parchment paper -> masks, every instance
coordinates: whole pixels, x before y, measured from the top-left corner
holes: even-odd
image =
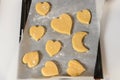
[[[19,59],[18,74],[18,78],[23,79],[36,78],[34,79],[41,78],[46,78],[44,77],[43,77],[40,71],[41,69],[44,65],[46,61],[51,60],[55,61],[59,67],[60,72],[60,76],[69,77],[66,73],[67,65],[70,59],[75,59],[81,62],[86,69],[86,71],[81,75],[77,77],[84,76],[92,76],[94,75],[94,71],[97,53],[98,43],[100,32],[100,28],[98,24],[99,22],[97,18],[96,9],[96,1],[94,0],[33,0],[31,6],[30,11],[25,28],[22,40],[20,44]],[[53,18],[60,17],[58,16],[64,13],[68,13],[72,18],[74,23],[72,33],[70,36],[58,33],[51,28],[50,23]],[[85,53],[79,53],[75,51],[72,47],[71,40],[73,35],[77,32],[82,32],[80,31],[84,31],[88,32],[88,34],[85,38],[84,41],[85,45],[89,48],[89,52]],[[32,51],[38,51],[40,52],[42,57],[40,62],[36,67],[31,69],[26,66],[26,65],[22,63],[22,59],[25,53],[29,52]],[[58,54],[53,57],[49,57],[49,56],[45,49],[45,45],[48,40],[58,40],[62,42],[63,44],[63,46],[61,50]],[[41,39],[37,42],[30,37],[29,32],[30,27],[35,25],[41,25],[45,26],[47,32],[45,34]],[[92,19],[90,24],[88,25],[82,24],[77,20],[76,15],[77,12],[82,10],[84,9],[88,9],[91,11],[92,15]],[[35,11],[35,7],[36,3],[41,2],[46,2],[44,1],[50,2],[52,7],[50,12],[45,16],[41,16]]]

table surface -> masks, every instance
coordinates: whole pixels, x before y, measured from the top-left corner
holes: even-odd
[[[21,0],[0,0],[0,80],[16,80],[17,60],[19,48],[19,41],[18,36],[19,38],[19,33],[21,13]],[[107,4],[106,2],[103,11],[103,16],[101,20],[101,44],[102,54],[103,64],[104,74],[105,76],[104,80],[120,80],[120,76],[119,78],[120,72],[120,57],[119,59],[120,53],[119,54],[120,46],[120,36],[119,38],[120,30],[119,32],[120,28],[119,26],[120,20],[120,9],[119,4],[120,6],[120,0],[107,0]]]

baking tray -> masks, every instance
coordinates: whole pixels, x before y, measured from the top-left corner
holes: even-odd
[[[23,32],[24,32],[24,29],[28,15],[31,3],[31,0],[22,0],[22,7],[21,20],[20,32],[20,36],[19,40],[21,40]],[[103,77],[102,67],[101,54],[100,45],[100,41],[99,44],[97,56],[96,64],[94,74],[94,78],[97,79],[102,79]]]

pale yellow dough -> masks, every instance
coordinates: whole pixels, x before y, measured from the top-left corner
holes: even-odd
[[[57,32],[64,34],[70,35],[71,34],[72,26],[73,22],[71,16],[70,16],[67,14],[62,14],[62,16],[61,14],[59,18],[56,18],[51,21],[51,25],[52,29],[56,31]]]
[[[29,33],[32,38],[37,41],[41,39],[45,33],[45,28],[42,26],[32,26],[29,31]]]
[[[52,61],[47,61],[45,64],[45,68],[44,66],[41,70],[41,72],[43,75],[44,76],[50,77],[51,76],[55,76],[59,75],[59,72],[56,64]]]
[[[40,60],[39,57],[40,59],[39,55],[40,54],[36,51],[32,52],[29,52],[24,55],[22,60],[25,65],[26,63],[29,68],[33,68],[33,67],[37,66]]]
[[[85,32],[78,32],[74,34],[72,38],[72,43],[73,49],[77,51],[78,52],[82,52],[83,53],[88,51],[89,50],[85,47],[83,39],[84,39],[84,37],[89,33]]]
[[[46,2],[40,2],[36,4],[35,8],[37,13],[43,16],[47,15],[51,8],[50,3]]]
[[[78,76],[82,74],[85,70],[85,68],[81,65],[83,64],[81,64],[76,60],[70,60],[68,63],[67,74],[71,76]]]
[[[86,9],[78,12],[77,11],[77,15],[76,16],[79,21],[84,24],[90,24],[91,18],[92,17],[90,11]]]
[[[61,42],[59,41],[48,40],[46,44],[46,50],[50,57],[51,57],[57,54],[60,50],[62,46]]]

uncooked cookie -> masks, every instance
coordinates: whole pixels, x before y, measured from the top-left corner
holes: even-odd
[[[52,29],[56,31],[57,32],[64,34],[70,35],[71,34],[72,26],[73,22],[71,16],[67,14],[62,14],[62,16],[61,14],[59,18],[56,18],[51,21],[51,25]]]
[[[24,55],[22,61],[25,65],[26,63],[29,68],[33,68],[33,67],[37,66],[40,60],[39,53],[36,51],[32,52],[29,52]]]
[[[41,39],[45,33],[45,28],[42,26],[32,26],[29,31],[29,33],[32,38],[37,41]]]
[[[76,16],[79,21],[80,22],[84,24],[90,24],[91,18],[92,16],[90,10],[84,9],[86,10],[84,10],[77,12],[77,15]]]
[[[59,41],[48,40],[46,44],[46,50],[50,57],[54,56],[55,55],[61,50],[62,46],[61,42]]]
[[[82,74],[85,70],[85,69],[82,64],[81,64],[76,60],[70,60],[68,63],[67,74],[71,76],[78,76]]]
[[[43,74],[43,76],[51,77],[49,76],[55,76],[59,75],[59,72],[56,64],[52,61],[48,61],[44,64],[46,65],[41,69],[41,73]]]
[[[85,47],[84,43],[83,39],[84,41],[84,37],[89,33],[85,32],[78,32],[74,34],[72,38],[72,43],[73,49],[77,51],[78,52],[82,52],[83,53],[88,51],[88,48]]]
[[[40,2],[36,4],[35,8],[37,13],[44,16],[47,15],[51,8],[51,7],[50,3],[46,2]]]

